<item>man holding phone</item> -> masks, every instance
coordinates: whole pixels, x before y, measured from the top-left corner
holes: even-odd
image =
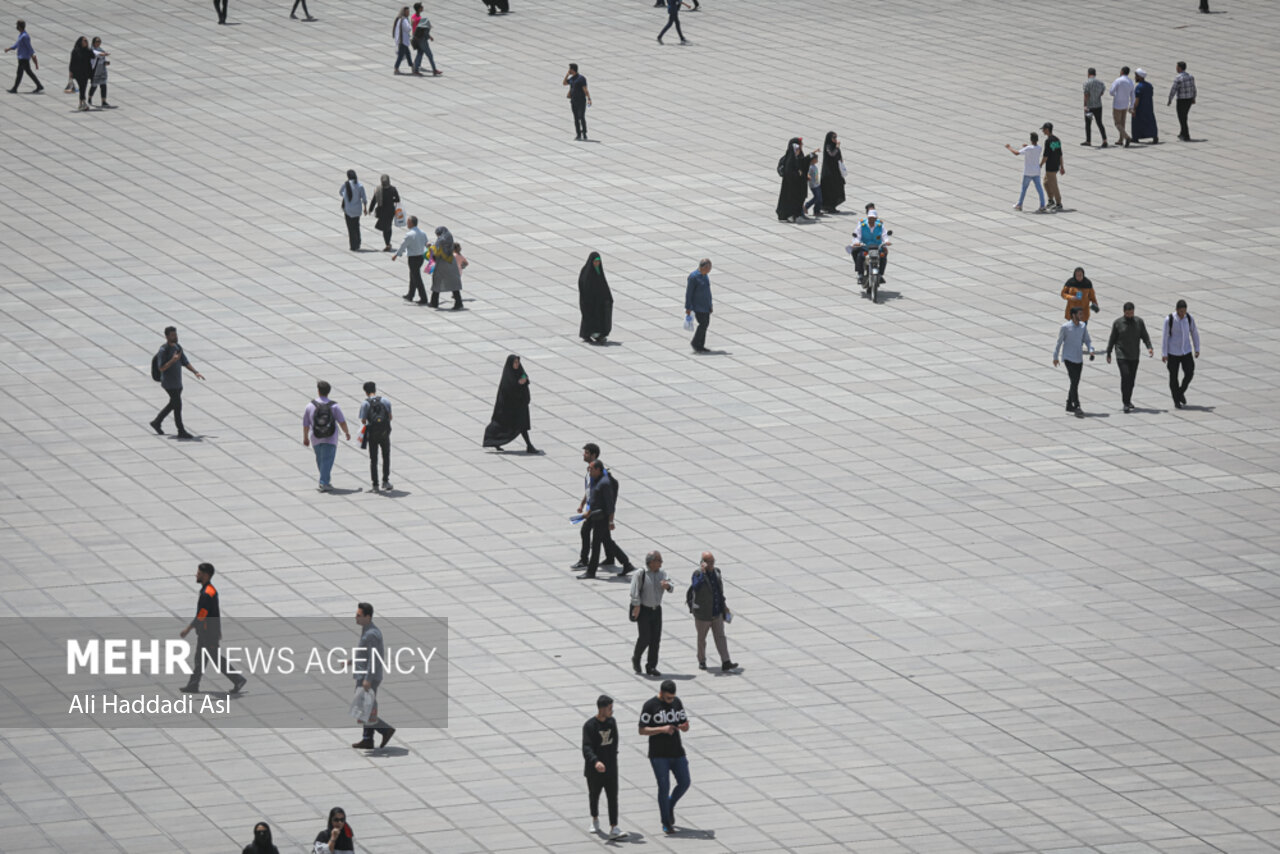
[[[689,722],[681,701],[676,696],[675,681],[666,680],[661,683],[658,695],[646,702],[642,709],[639,725],[639,735],[649,737],[649,757],[658,785],[658,801],[664,833],[671,834],[675,832],[674,807],[691,786],[687,757],[682,744],[680,733],[689,731]],[[677,788],[669,791],[670,777],[674,773]]]
[[[182,402],[181,397],[183,388],[182,369],[186,368],[200,380],[204,380],[203,375],[191,366],[182,348],[178,343],[177,327],[169,326],[164,329],[166,341],[155,356],[154,370],[158,371],[162,388],[166,391],[169,397],[169,402],[149,424],[157,434],[163,434],[162,422],[172,411],[178,439],[192,439],[192,435],[185,430],[182,417]]]
[[[574,119],[576,140],[587,141],[587,127],[585,119],[586,108],[591,105],[591,98],[587,85],[587,79],[579,73],[578,64],[570,63],[562,84],[569,87],[569,91],[565,97],[571,101],[571,107]]]

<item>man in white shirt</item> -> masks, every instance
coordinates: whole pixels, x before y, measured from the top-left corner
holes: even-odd
[[[1040,165],[1042,150],[1039,144],[1039,135],[1034,132],[1030,132],[1030,144],[1026,145],[1019,149],[1015,149],[1007,143],[1005,148],[1015,155],[1022,155],[1024,159],[1024,171],[1019,199],[1013,210],[1021,211],[1028,186],[1033,183],[1038,191],[1040,205],[1036,213],[1044,213],[1046,209],[1046,200],[1040,176]]]
[[[1132,140],[1126,129],[1127,114],[1131,112],[1134,105],[1134,99],[1135,83],[1127,76],[1130,72],[1129,66],[1121,68],[1121,75],[1114,80],[1109,88],[1109,93],[1113,98],[1113,119],[1120,136],[1117,140],[1117,144],[1123,143],[1124,147],[1129,147]]]
[[[415,215],[407,218],[408,229],[400,247],[390,260],[394,261],[402,254],[407,254],[409,270],[409,292],[402,298],[408,301],[413,301],[415,293],[419,296],[418,303],[427,303],[427,298],[421,272],[429,240],[428,236],[418,227],[418,219]]]
[[[1185,393],[1194,375],[1195,369],[1194,360],[1199,357],[1200,343],[1196,323],[1188,313],[1186,301],[1181,299],[1176,303],[1175,312],[1167,317],[1163,325],[1162,355],[1169,372],[1169,384],[1175,407],[1180,409],[1186,406]],[[1179,367],[1184,371],[1181,384],[1178,379]]]

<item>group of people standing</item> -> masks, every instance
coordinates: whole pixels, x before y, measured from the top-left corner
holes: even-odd
[[[846,201],[845,187],[847,172],[836,131],[828,131],[820,151],[805,153],[801,136],[792,138],[777,165],[777,173],[782,180],[776,212],[779,221],[796,222],[801,219],[807,219],[807,211],[812,207],[815,217],[838,212],[838,207]]]
[[[1141,68],[1135,69],[1131,79],[1129,66],[1123,66],[1119,75],[1109,86],[1096,78],[1096,68],[1089,68],[1082,88],[1085,117],[1085,140],[1081,145],[1092,146],[1092,125],[1096,123],[1102,140],[1101,147],[1108,147],[1107,132],[1102,120],[1102,96],[1109,93],[1113,99],[1112,118],[1118,134],[1116,144],[1128,147],[1134,142],[1150,139],[1152,144],[1158,144],[1159,134],[1155,112],[1154,87],[1147,79],[1147,72]],[[1190,110],[1196,100],[1197,94],[1194,76],[1188,73],[1186,61],[1178,61],[1176,65],[1176,75],[1170,90],[1166,106],[1175,104],[1179,125],[1178,140],[1191,142],[1188,120]]]

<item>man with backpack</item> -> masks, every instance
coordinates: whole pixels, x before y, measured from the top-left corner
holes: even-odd
[[[695,620],[696,634],[696,651],[699,669],[706,670],[706,636],[709,630],[713,635],[715,644],[720,657],[722,673],[734,670],[738,665],[730,659],[724,627],[725,623],[733,619],[726,601],[721,573],[715,565],[714,555],[708,551],[701,554],[700,566],[692,574],[690,586],[686,593],[686,603]]]
[[[319,477],[318,492],[332,492],[330,478],[337,451],[337,428],[341,428],[346,440],[350,440],[350,434],[340,407],[328,398],[332,386],[326,381],[317,381],[318,397],[308,404],[303,417],[303,444],[314,448]]]
[[[597,459],[590,463],[586,504],[587,516],[581,524],[591,526],[590,534],[593,539],[590,556],[585,572],[576,577],[583,580],[596,578],[601,548],[605,548],[607,557],[612,554],[624,566],[619,575],[625,576],[635,569],[623,551],[613,542],[611,533],[614,528],[614,518],[617,496],[617,482],[605,469],[601,461]]]
[[[386,492],[392,488],[389,478],[390,462],[391,402],[376,394],[376,384],[371,381],[364,383],[363,388],[366,394],[366,399],[361,406],[359,417],[364,426],[364,443],[369,451],[372,491],[377,492],[379,488],[378,473],[378,462],[379,450],[382,455],[382,476],[381,489]]]
[[[169,397],[169,402],[149,424],[156,433],[163,435],[162,422],[172,411],[178,439],[190,439],[194,437],[185,430],[182,417],[182,404],[181,397],[183,388],[182,369],[186,368],[200,380],[204,380],[203,375],[192,367],[178,341],[176,326],[168,326],[164,331],[166,341],[153,358],[151,366],[152,379],[159,382]]]
[[[1170,390],[1176,408],[1181,409],[1186,406],[1186,391],[1195,373],[1195,360],[1199,357],[1200,341],[1195,321],[1188,313],[1186,300],[1179,299],[1176,304],[1175,313],[1171,313],[1164,322],[1162,340],[1162,357],[1168,369]],[[1179,384],[1179,367],[1184,374]]]

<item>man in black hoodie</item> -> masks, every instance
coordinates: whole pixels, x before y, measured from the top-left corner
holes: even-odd
[[[602,790],[606,793],[610,823],[609,840],[625,839],[629,834],[620,830],[618,824],[618,772],[617,768],[618,742],[618,729],[612,714],[613,701],[608,695],[600,695],[597,701],[597,713],[588,719],[583,726],[582,749],[585,762],[584,775],[587,779],[591,820],[590,832],[600,835],[601,829],[598,819],[598,809],[599,797]]]

